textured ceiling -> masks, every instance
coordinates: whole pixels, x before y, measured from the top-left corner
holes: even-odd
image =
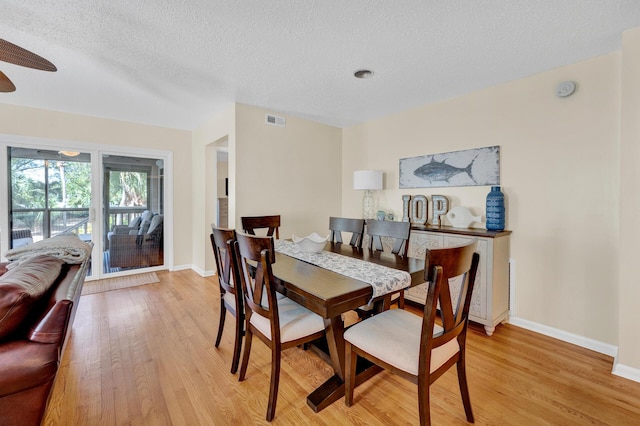
[[[622,31],[640,26],[640,0],[463,0],[437,1],[329,0],[121,0],[99,1],[61,0],[0,0],[0,37],[51,60],[59,69],[53,74],[0,62],[0,68],[18,87],[14,93],[0,93],[0,103],[22,105],[192,130],[236,101],[341,127],[457,96],[620,49]],[[352,73],[361,68],[371,68],[376,74],[368,80],[356,80]]]

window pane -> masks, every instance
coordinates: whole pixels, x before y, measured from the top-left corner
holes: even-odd
[[[144,172],[128,171],[111,171],[109,182],[109,203],[110,207],[146,207],[148,203],[147,201],[148,187],[148,173]]]
[[[163,265],[164,259],[163,230],[164,226],[163,201],[163,161],[156,158],[148,158],[104,155],[103,160],[105,189],[104,240],[104,270],[109,273]]]
[[[45,207],[45,160],[41,160],[22,158],[11,158],[11,165],[12,204],[12,209],[40,209]]]
[[[49,161],[48,168],[49,194],[49,208],[89,208],[91,200],[91,182],[90,163],[86,162],[66,161]]]

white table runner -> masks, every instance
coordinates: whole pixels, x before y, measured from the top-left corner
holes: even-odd
[[[326,251],[322,251],[318,253],[307,253],[300,251],[295,243],[285,240],[275,240],[275,250],[278,252],[351,278],[365,282],[371,285],[373,289],[373,293],[372,300],[377,297],[407,288],[411,282],[411,277],[409,273],[362,260],[349,257]]]

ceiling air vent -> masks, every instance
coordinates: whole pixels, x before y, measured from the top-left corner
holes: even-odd
[[[280,127],[285,127],[285,118],[280,116],[278,116],[271,114],[266,114],[265,118],[265,122],[266,124]]]

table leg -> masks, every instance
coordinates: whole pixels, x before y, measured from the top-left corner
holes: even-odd
[[[324,319],[325,325],[326,337],[330,356],[335,374],[339,379],[344,380],[345,354],[344,327],[343,319],[339,316],[328,319]]]
[[[307,404],[314,412],[318,412],[325,408],[334,402],[344,397],[345,393],[345,385],[343,380],[336,374],[307,396]],[[369,362],[367,360],[360,358],[357,365],[355,385],[356,387],[375,375],[383,369],[375,364]]]
[[[345,364],[345,355],[344,324],[341,317],[340,316],[329,319],[325,319],[325,329],[329,352],[335,374],[310,394],[307,396],[307,404],[317,413],[339,399],[343,398],[345,394],[344,378]],[[357,365],[355,386],[357,386],[375,375],[383,369],[365,359],[359,358]]]

